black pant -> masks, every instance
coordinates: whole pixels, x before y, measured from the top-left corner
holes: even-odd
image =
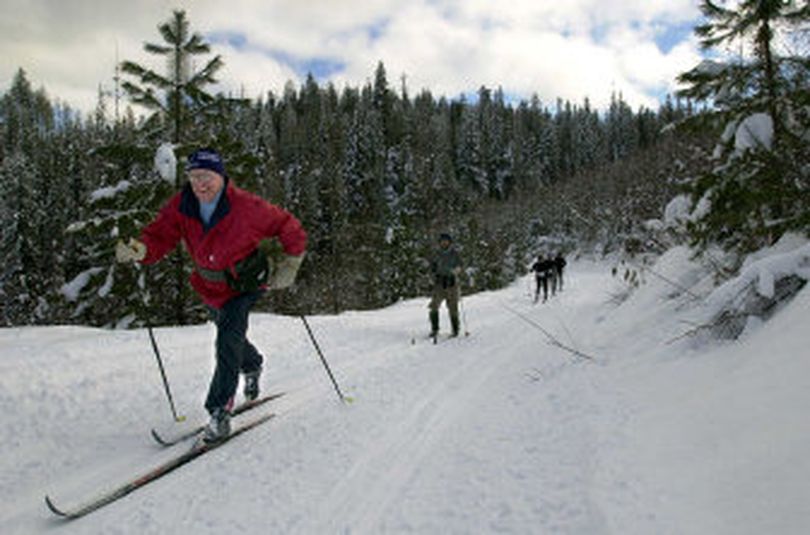
[[[538,302],[540,292],[542,287],[543,293],[543,300],[546,301],[548,296],[548,277],[544,275],[542,276],[536,276],[536,283],[535,302]]]
[[[263,292],[258,291],[238,295],[227,302],[219,310],[209,306],[209,313],[217,328],[216,345],[216,368],[209,387],[205,408],[210,412],[218,408],[231,408],[238,384],[240,372],[247,373],[261,369],[263,357],[247,339],[248,313]]]

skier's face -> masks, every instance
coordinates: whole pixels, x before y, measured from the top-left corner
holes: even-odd
[[[206,169],[194,169],[188,173],[188,179],[191,184],[193,192],[201,203],[211,203],[224,185],[224,178],[216,172]]]

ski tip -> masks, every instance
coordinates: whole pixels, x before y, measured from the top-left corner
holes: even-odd
[[[45,497],[45,502],[50,511],[59,517],[63,518],[67,518],[70,516],[65,512],[56,507],[50,497],[47,494]]]
[[[162,438],[154,428],[152,429],[151,430],[151,434],[154,440],[161,445],[166,446],[168,446],[173,445],[169,442],[168,442]]]

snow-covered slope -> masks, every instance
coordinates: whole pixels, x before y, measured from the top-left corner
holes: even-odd
[[[389,533],[803,533],[810,524],[810,457],[806,453],[810,438],[809,289],[805,289],[768,323],[750,328],[739,341],[698,345],[682,336],[701,309],[662,278],[652,277],[622,306],[608,303],[620,283],[611,277],[608,264],[572,262],[564,290],[544,305],[530,303],[527,278],[504,290],[464,298],[465,326],[472,335],[432,345],[424,337],[427,326],[426,299],[413,300],[379,311],[310,318],[310,323],[342,389],[356,401],[341,405],[299,319],[262,314],[252,315],[250,336],[267,357],[263,389],[287,393],[272,405],[279,417],[141,490],[76,522],[55,520],[42,503],[46,492],[65,507],[141,472],[178,451],[159,449],[149,437],[149,427],[174,425],[145,331],[109,331],[71,327],[0,329],[0,531],[4,534],[67,533],[193,533],[197,535],[231,533],[366,534]],[[201,406],[212,365],[212,326],[155,330],[178,409],[191,423],[205,419]],[[676,250],[654,268],[668,280],[700,286],[700,277]],[[564,343],[596,359],[580,358],[554,344],[527,318]]]

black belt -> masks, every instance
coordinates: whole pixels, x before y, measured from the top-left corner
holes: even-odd
[[[213,282],[227,282],[224,270],[211,270],[203,268],[199,266],[195,266],[195,269],[205,280]]]
[[[229,270],[210,270],[195,264],[195,270],[205,279],[212,282],[229,282],[226,273]],[[240,274],[240,269],[244,263],[248,262],[250,259],[256,255],[261,254],[257,248],[252,253],[235,264],[235,271]]]

